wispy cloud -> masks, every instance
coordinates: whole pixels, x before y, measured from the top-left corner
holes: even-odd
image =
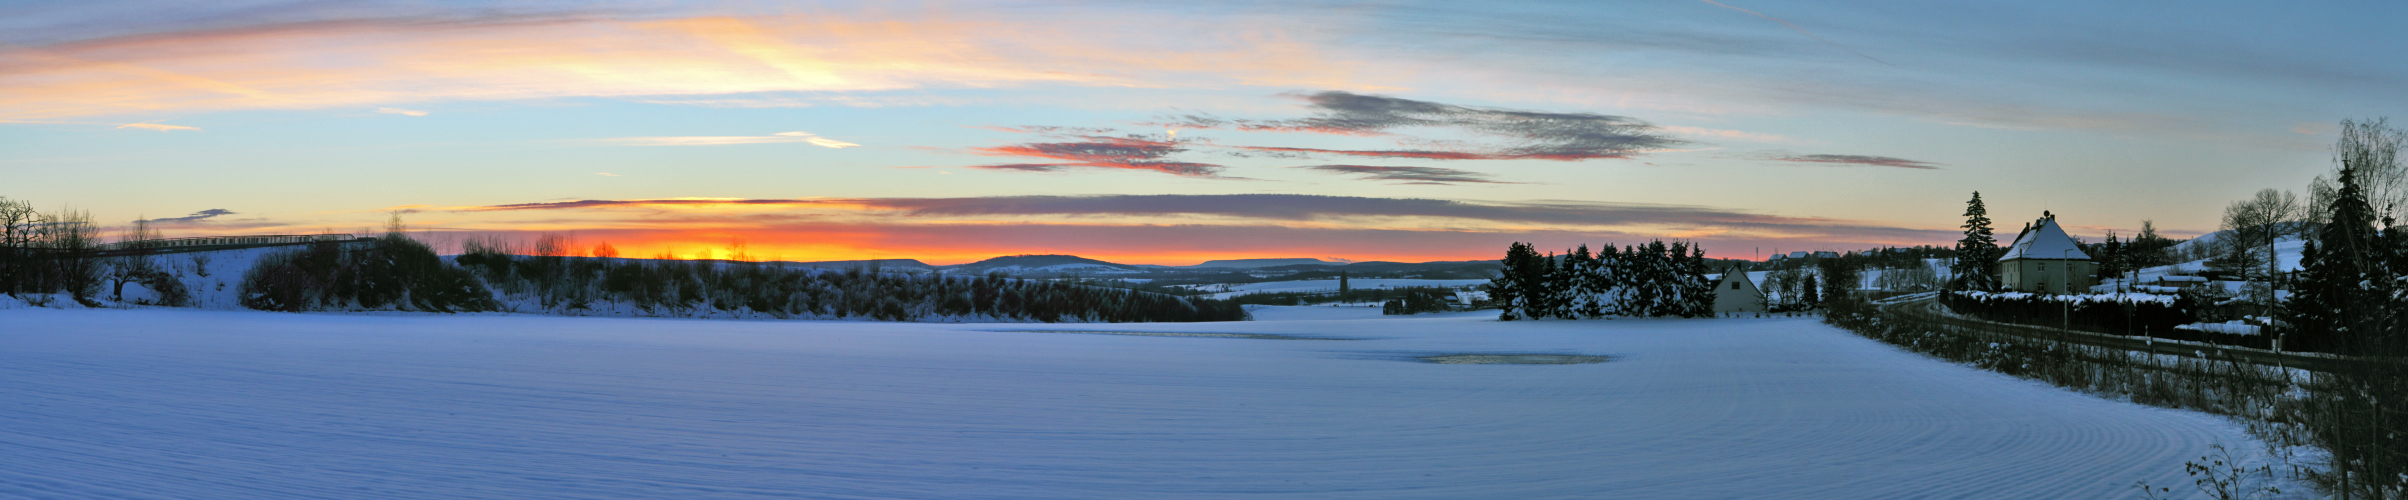
[[[1226,156],[1305,159],[1323,156],[1436,160],[1531,160],[1572,161],[1627,158],[1685,142],[1654,133],[1651,126],[1636,119],[1599,114],[1488,109],[1338,91],[1296,95],[1317,116],[1292,119],[1240,119],[1191,114],[1164,118],[1139,125],[1168,129],[1162,134],[1122,134],[1108,127],[1045,126],[985,126],[976,128],[1072,140],[967,149],[974,154],[1067,160],[1067,163],[1017,163],[970,166],[983,169],[1054,172],[1073,167],[1159,171],[1183,176],[1230,178],[1221,175],[1222,165],[1172,159],[1172,155],[1198,148]],[[1231,144],[1210,140],[1180,140],[1176,134],[1182,130],[1221,129],[1251,132],[1290,132],[1396,138],[1402,147],[1395,149],[1351,149]],[[1495,139],[1481,142],[1414,138],[1399,131],[1416,128],[1437,128]]]
[[[1940,164],[1891,157],[1862,155],[1812,154],[1808,155],[1791,155],[1775,157],[1771,160],[1790,162],[1853,165],[1876,166],[1915,169],[1939,169]]]
[[[455,208],[451,210],[468,212],[487,211],[547,210],[633,207],[737,205],[762,206],[803,206],[826,205],[836,202],[825,199],[755,199],[733,198],[665,198],[661,199],[596,200],[581,200],[550,202],[541,202]]]
[[[1468,183],[1511,184],[1490,179],[1490,174],[1456,169],[1433,167],[1346,165],[1317,165],[1298,168],[1345,174],[1353,174],[1369,180],[1402,181],[1407,184],[1445,184]]]
[[[856,144],[829,139],[822,137],[818,137],[814,134],[808,132],[794,131],[777,133],[773,135],[785,137],[801,137],[803,141],[820,146],[839,149],[843,148],[860,146]]]
[[[146,122],[130,123],[119,125],[116,129],[139,129],[161,131],[178,131],[183,130],[198,131],[203,130],[198,128],[194,127]]]
[[[1221,165],[1167,160],[1168,156],[1186,150],[1181,142],[1130,137],[1108,137],[1092,136],[1081,142],[1033,143],[1003,146],[969,148],[972,153],[991,156],[1010,156],[1064,160],[1064,163],[1021,163],[969,166],[968,168],[1049,172],[1075,167],[1087,168],[1153,171],[1188,177],[1221,178]]]
[[[1007,16],[955,16],[925,10],[906,12],[814,12],[807,15],[615,19],[607,15],[561,16],[534,19],[469,15],[270,23],[97,38],[0,49],[1,118],[30,119],[161,111],[365,107],[400,101],[499,100],[586,96],[675,101],[681,96],[732,96],[951,88],[994,88],[1028,85],[1213,87],[1233,84],[1351,88],[1357,65],[1281,38],[1180,39],[1178,44],[1133,44],[1116,36],[1112,27],[1069,28],[1057,21],[1015,20]],[[703,97],[690,103],[709,106],[794,106],[794,102]],[[878,102],[848,102],[837,95],[832,102],[849,105],[883,105]]]
[[[1667,125],[1657,125],[1656,128],[1665,132],[1694,137],[1713,139],[1726,139],[1762,143],[1787,144],[1799,144],[1805,141],[1777,134],[1751,132],[1736,130],[1715,129],[1689,126]]]
[[[1294,119],[1230,119],[1200,115],[1179,116],[1148,125],[1200,129],[1224,128],[1260,132],[1301,132],[1355,136],[1393,136],[1401,129],[1430,128],[1459,131],[1496,138],[1501,142],[1469,145],[1451,156],[1423,151],[1357,152],[1295,148],[1295,152],[1315,152],[1369,156],[1388,156],[1379,153],[1419,153],[1427,159],[1537,159],[1566,161],[1627,158],[1632,154],[1667,148],[1684,142],[1658,134],[1653,126],[1634,118],[1591,113],[1534,111],[1480,108],[1342,91],[1326,91],[1297,95],[1316,116]],[[1406,138],[1410,142],[1433,142]]]
[[[237,213],[226,209],[215,208],[199,211],[183,217],[148,219],[140,222],[165,225],[181,225],[202,222],[212,218],[228,215],[236,215]]]
[[[416,117],[423,117],[429,114],[427,111],[401,108],[387,107],[380,107],[376,109],[377,113],[402,115]]]

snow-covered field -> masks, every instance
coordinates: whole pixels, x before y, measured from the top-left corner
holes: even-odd
[[[2182,464],[2215,443],[2257,449],[2236,426],[2208,416],[2109,401],[1913,355],[1803,319],[1634,320],[1500,323],[1481,313],[1390,319],[1364,308],[1261,308],[1256,322],[1208,324],[1034,325],[730,321],[519,316],[321,315],[189,310],[0,309],[0,497],[35,498],[1453,498],[2133,498],[2136,479],[2188,490]],[[1608,355],[1609,363],[1562,365],[1428,364],[1412,357],[1460,353]],[[1252,334],[1257,338],[1117,335],[1108,332]],[[1284,340],[1261,335],[1354,339]]]
[[[1218,299],[1227,299],[1235,296],[1256,293],[1299,292],[1337,292],[1340,285],[1336,279],[1279,281],[1237,284],[1192,285],[1188,288],[1218,292],[1209,297]],[[1474,286],[1489,283],[1484,279],[1350,279],[1347,284],[1350,289],[1364,290],[1383,288],[1428,287],[1451,287]]]

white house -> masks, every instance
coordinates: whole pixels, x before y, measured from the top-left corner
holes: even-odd
[[[1767,300],[1761,289],[1749,279],[1746,272],[1735,265],[1726,269],[1718,281],[1713,309],[1717,313],[1744,312],[1767,312]]]
[[[2027,226],[2000,258],[1996,268],[2002,288],[2013,291],[2043,293],[2071,293],[2088,289],[2097,284],[2096,265],[2056,223],[2053,214],[2044,213],[2044,217]]]

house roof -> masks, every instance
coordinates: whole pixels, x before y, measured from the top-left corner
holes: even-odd
[[[2054,222],[2053,216],[2039,219],[2030,230],[2024,231],[1999,259],[2002,261],[2015,259],[2078,260],[2087,260],[2091,258]]]

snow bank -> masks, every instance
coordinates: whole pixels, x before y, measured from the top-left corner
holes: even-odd
[[[1994,292],[1962,291],[1957,294],[1977,299],[2036,300],[2052,302],[2070,302],[2075,304],[2092,303],[2153,303],[2170,306],[2180,297],[2172,294],[2136,293],[2059,294],[2038,294],[2026,292]]]
[[[2129,498],[2133,482],[2189,485],[2182,466],[2217,442],[2239,451],[2260,448],[2238,427],[2217,417],[2106,400],[1914,355],[1803,319],[1633,320],[1590,322],[1499,322],[1474,316],[1101,326],[1110,330],[1354,337],[1352,342],[1010,332],[996,325],[833,322],[749,322],[482,315],[384,316],[178,310],[0,310],[0,481],[0,497],[73,498],[1296,498]],[[1573,365],[1443,365],[1412,358],[1448,354],[1549,354],[1611,356],[1611,362]]]
[[[2225,323],[2195,323],[2176,326],[2175,329],[2216,333],[2254,336],[2262,333],[2263,326],[2245,324],[2245,322],[2236,320]]]

